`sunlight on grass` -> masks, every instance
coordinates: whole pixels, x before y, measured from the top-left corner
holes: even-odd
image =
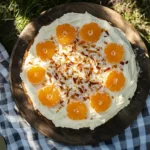
[[[27,17],[19,15],[15,18],[16,29],[18,30],[19,34],[30,21]]]
[[[147,13],[145,9],[141,10],[141,8],[137,7],[137,3],[136,1],[132,2],[130,1],[132,0],[128,0],[128,1],[120,3],[117,3],[117,4],[113,6],[113,9],[120,13],[123,17],[133,25],[134,25],[134,26],[139,32],[141,36],[145,38],[145,41],[146,39],[149,44],[150,42],[150,17],[149,20],[146,16],[146,12]],[[150,6],[148,6],[147,9],[148,13],[150,13]]]

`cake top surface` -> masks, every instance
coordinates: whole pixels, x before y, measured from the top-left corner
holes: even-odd
[[[135,55],[131,48],[130,44],[121,30],[112,26],[106,21],[95,17],[88,13],[83,14],[77,13],[67,13],[47,26],[43,26],[40,30],[29,50],[22,67],[22,71],[20,75],[27,93],[26,93],[32,102],[35,109],[39,110],[41,114],[54,123],[56,127],[64,127],[76,129],[87,127],[91,129],[103,124],[117,114],[122,109],[130,103],[129,99],[132,98],[137,87],[138,69],[135,59]]]

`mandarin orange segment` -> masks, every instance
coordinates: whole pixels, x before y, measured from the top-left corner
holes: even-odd
[[[111,91],[114,92],[118,92],[124,87],[125,83],[125,78],[122,72],[116,71],[118,70],[114,70],[110,72],[106,80],[105,84],[106,88],[107,88]]]
[[[42,88],[38,91],[38,97],[41,103],[46,106],[51,107],[55,106],[56,105],[57,105],[60,100],[60,94],[58,90],[54,85],[48,85],[50,86],[46,86]]]
[[[26,72],[28,80],[33,84],[38,84],[42,82],[45,78],[45,76],[46,70],[43,68],[37,65],[36,66],[32,66],[29,68],[28,68]]]
[[[86,105],[82,102],[76,101],[74,101],[72,102],[67,105],[67,109],[66,107],[68,117],[73,120],[81,120],[86,119],[88,110],[87,109]]]
[[[75,33],[75,28],[69,24],[61,24],[63,25],[58,25],[56,29],[56,36],[59,43],[63,45],[67,45],[72,43],[74,41],[76,32]]]
[[[49,60],[51,59],[55,52],[55,48],[56,48],[54,43],[50,41],[44,41],[46,42],[41,42],[36,45],[36,53],[39,58],[40,56],[40,59],[44,61]]]
[[[90,100],[91,104],[91,106],[95,111],[99,113],[102,112],[106,111],[110,106],[111,102],[111,100],[109,96],[107,95],[109,94],[107,94],[103,92],[104,93],[97,93],[91,96],[90,98],[91,102]]]
[[[107,45],[104,51],[106,58],[106,60],[110,63],[118,63],[122,61],[120,60],[122,60],[124,55],[124,51],[123,46],[113,43],[111,43]]]
[[[94,42],[98,41],[99,38],[102,32],[102,30],[98,25],[97,23],[91,22],[91,23],[83,25],[81,29],[80,30],[79,34],[82,40],[86,41],[87,42]]]

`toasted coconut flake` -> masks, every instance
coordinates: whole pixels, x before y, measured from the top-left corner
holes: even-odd
[[[105,69],[104,68],[104,72],[106,72],[110,70],[112,68],[109,67]]]

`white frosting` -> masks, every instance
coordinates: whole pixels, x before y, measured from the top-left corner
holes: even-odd
[[[44,26],[40,29],[39,33],[34,40],[34,42],[30,49],[23,66],[23,70],[20,76],[22,80],[27,91],[27,93],[31,100],[35,109],[38,109],[41,113],[44,116],[48,119],[52,120],[56,127],[64,127],[76,129],[87,127],[93,129],[99,125],[103,124],[114,116],[122,109],[130,103],[129,98],[132,98],[134,94],[137,87],[137,81],[139,69],[138,68],[135,59],[135,55],[129,43],[124,34],[120,29],[113,27],[107,22],[103,20],[97,18],[87,13],[83,14],[75,13],[68,13],[51,23],[50,25]],[[41,85],[35,86],[30,83],[27,78],[26,73],[26,69],[32,65],[28,62],[32,62],[34,64],[38,64],[45,68],[49,68],[47,72],[51,73],[52,77],[56,71],[53,64],[49,62],[44,62],[39,59],[36,54],[35,48],[37,43],[45,40],[49,40],[51,36],[56,36],[56,27],[61,24],[68,23],[75,27],[81,28],[84,24],[90,23],[91,22],[96,22],[100,27],[105,29],[109,31],[109,36],[105,37],[106,33],[103,32],[100,38],[96,43],[96,47],[102,46],[102,48],[100,52],[101,56],[99,57],[98,55],[92,54],[91,55],[95,60],[99,60],[101,67],[107,68],[112,66],[106,62],[106,64],[102,64],[101,61],[104,57],[104,49],[106,45],[104,42],[105,41],[108,43],[114,42],[119,44],[124,47],[124,56],[123,60],[129,63],[122,66],[118,65],[117,69],[120,70],[122,68],[126,80],[124,88],[118,92],[112,92],[104,87],[98,90],[101,91],[105,91],[111,96],[109,97],[113,97],[111,105],[108,110],[102,113],[98,113],[93,109],[91,107],[88,99],[84,102],[88,108],[88,114],[87,119],[75,121],[70,119],[67,117],[66,108],[67,101],[71,97],[66,97],[65,93],[61,90],[61,97],[64,101],[64,106],[56,113],[61,104],[59,104],[54,107],[50,108],[42,105],[38,98],[37,94],[37,90],[43,86]],[[80,54],[82,51],[86,52],[82,47],[77,47],[78,51],[75,52],[70,56],[68,56],[69,60],[83,64],[82,67],[90,68],[90,64],[94,68],[93,72],[89,80],[94,80],[99,82],[103,85],[102,81],[104,81],[111,70],[106,72],[102,72],[101,74],[95,74],[97,73],[95,62],[89,59],[89,63],[83,63],[83,61],[86,57]],[[82,94],[78,90],[78,89],[73,82],[72,78],[65,80],[59,76],[65,83],[64,88],[67,86],[72,89],[70,95],[74,93],[74,91],[79,92],[78,98],[81,99],[88,94],[91,95],[95,92],[89,89],[86,83],[83,83],[84,88],[88,91]],[[69,55],[71,48],[68,46],[65,51],[60,44],[58,53],[54,55],[52,59],[58,64],[65,64],[66,60],[62,52]],[[81,71],[77,70],[77,65],[72,65],[67,72],[62,71],[64,75],[71,74],[72,77],[81,77],[82,79],[86,79],[86,70],[84,69]],[[52,78],[52,81],[49,80],[50,77],[46,74],[47,84],[53,83],[59,88],[60,82]],[[65,65],[61,65],[61,69],[65,69]],[[92,88],[96,90],[97,85]],[[74,69],[77,73],[73,73]]]

